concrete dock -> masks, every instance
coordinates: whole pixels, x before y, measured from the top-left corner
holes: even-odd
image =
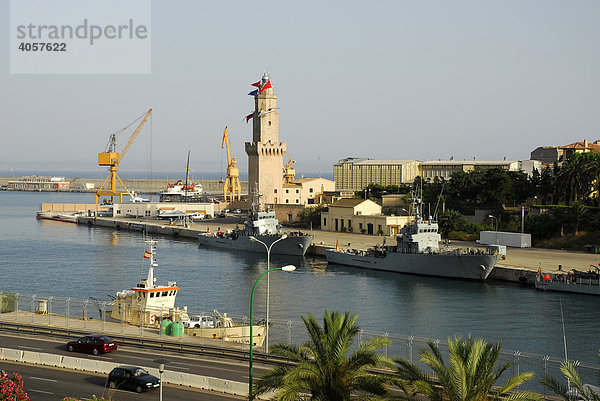
[[[600,259],[600,255],[568,251],[534,248],[508,248],[506,258],[499,261],[489,278],[514,282],[533,283],[540,265],[545,273],[558,273],[558,266],[561,265],[564,272],[574,268],[578,270],[588,270],[591,265],[598,266]],[[84,217],[78,217],[78,224],[136,231],[145,231],[149,234],[155,234],[194,239],[202,232],[217,232],[219,229],[224,232],[234,229],[237,225],[242,226],[243,222],[234,218],[205,220],[193,222],[187,227],[170,224],[166,221],[150,219]],[[344,249],[366,249],[377,244],[382,244],[384,237],[361,234],[335,232],[316,230],[294,229],[314,236],[313,244],[307,252],[307,256],[318,257],[323,257],[326,249],[335,247],[337,242]],[[450,246],[464,248],[480,248],[481,245],[471,242],[452,241]],[[396,240],[391,237],[386,237],[386,244],[393,244]]]

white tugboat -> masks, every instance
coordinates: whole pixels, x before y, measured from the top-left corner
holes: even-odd
[[[170,281],[165,285],[155,285],[156,279],[154,275],[154,268],[158,266],[156,259],[157,241],[151,239],[147,241],[148,247],[143,256],[149,260],[149,267],[147,277],[139,281],[135,287],[116,293],[116,298],[109,304],[112,309],[106,312],[106,316],[114,321],[142,326],[158,327],[163,319],[169,318],[177,322],[189,322],[188,308],[184,306],[182,310],[174,306],[176,297],[180,289],[175,281]],[[199,337],[249,344],[250,326],[246,324],[235,323],[226,313],[221,314],[215,310],[209,317],[211,323],[202,327],[188,326],[185,330],[186,334]],[[262,325],[254,325],[253,330],[254,344],[258,346],[262,344],[266,327]]]

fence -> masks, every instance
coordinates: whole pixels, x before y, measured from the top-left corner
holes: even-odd
[[[82,300],[78,299],[4,292],[0,292],[0,320],[58,327],[80,331],[98,332],[107,334],[154,338],[166,336],[157,326],[133,326],[122,320],[118,322],[108,321],[106,312],[112,307],[106,302],[92,299]],[[561,380],[562,375],[559,369],[564,359],[552,356],[536,354],[519,351],[503,349],[500,354],[499,363],[511,362],[511,367],[505,372],[505,376],[531,371],[535,374],[535,379],[524,384],[520,389],[539,392],[546,395],[546,390],[538,381],[548,374]],[[381,351],[386,355],[392,357],[398,356],[419,364],[419,349],[427,347],[428,341],[433,341],[439,347],[447,361],[447,341],[419,337],[361,330],[357,338],[357,345],[372,337],[388,337],[392,344]],[[269,343],[300,344],[308,339],[304,324],[300,321],[270,319]],[[170,341],[191,342],[237,349],[247,349],[247,345],[228,341],[226,336],[222,335],[218,339],[206,338],[201,334],[196,337],[188,336],[168,337]],[[600,365],[576,361],[572,361],[584,383],[598,385],[600,378]],[[249,324],[249,317],[242,315],[228,315],[235,323]],[[188,316],[207,315],[204,311],[187,310]],[[254,324],[263,319],[259,316],[255,319]],[[261,346],[254,349],[260,350]]]

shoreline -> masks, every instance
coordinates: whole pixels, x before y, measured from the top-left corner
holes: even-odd
[[[507,254],[505,259],[500,260],[491,273],[487,280],[498,280],[533,285],[540,265],[543,272],[551,275],[564,273],[574,268],[578,270],[588,270],[590,265],[597,266],[600,261],[600,255],[580,252],[535,248],[507,248]],[[233,218],[215,219],[194,222],[188,227],[173,225],[165,221],[159,221],[152,219],[142,219],[95,217],[82,216],[77,218],[77,224],[135,231],[145,231],[150,234],[156,234],[174,237],[188,238],[196,240],[198,234],[205,232],[228,231],[244,223]],[[315,236],[306,256],[324,258],[325,249],[334,248],[338,242],[341,248],[366,249],[382,243],[385,237],[387,244],[392,244],[395,238],[316,230],[294,229]],[[481,248],[484,246],[471,242],[451,241],[451,246],[458,248]],[[562,272],[558,270],[558,265],[562,265]]]

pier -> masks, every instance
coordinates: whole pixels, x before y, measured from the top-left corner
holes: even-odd
[[[488,279],[522,283],[533,285],[540,263],[544,272],[558,272],[558,266],[562,264],[562,270],[566,271],[572,268],[583,270],[592,265],[597,265],[600,260],[599,255],[576,252],[535,248],[509,248],[505,259],[501,259],[491,273]],[[186,227],[180,225],[170,224],[166,221],[147,219],[117,218],[93,217],[83,216],[77,218],[77,223],[92,226],[111,228],[117,230],[144,231],[148,234],[184,238],[196,240],[199,233],[233,230],[237,225],[231,219],[203,220],[192,222]],[[306,255],[314,257],[324,257],[326,249],[335,248],[336,244],[345,249],[367,249],[383,242],[383,237],[360,234],[333,232],[328,231],[300,229],[301,232],[313,235],[314,239]],[[463,248],[479,248],[479,244],[456,241],[452,241],[452,246]],[[395,238],[387,237],[385,241],[389,244],[394,243]]]

